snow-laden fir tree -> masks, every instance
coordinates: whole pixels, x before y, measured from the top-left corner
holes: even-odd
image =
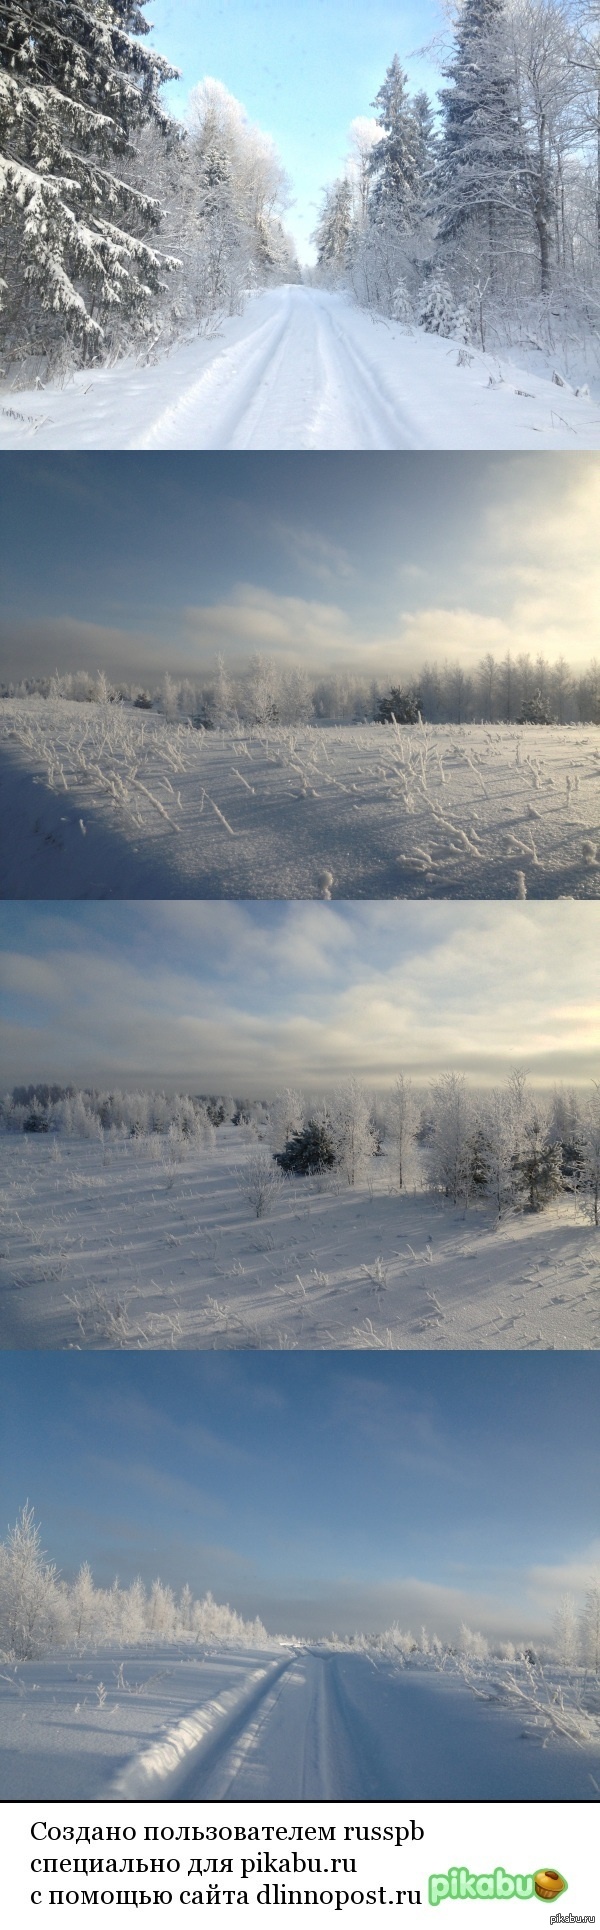
[[[306,1124],[291,1134],[282,1150],[274,1153],[275,1160],[284,1172],[307,1176],[319,1175],[336,1165],[336,1152],[328,1119],[322,1115],[317,1118],[309,1118]]]
[[[353,222],[352,191],[350,181],[342,176],[326,191],[323,208],[314,232],[311,238],[317,248],[317,267],[329,274],[342,271],[346,267]]]
[[[159,203],[126,180],[127,166],[138,131],[151,119],[165,133],[169,124],[159,100],[161,85],[175,73],[161,56],[142,47],[140,38],[150,31],[137,0],[35,0],[2,0],[2,31],[0,39],[0,210],[4,232],[2,275],[6,333],[11,346],[65,335],[98,348],[107,314],[135,315],[151,291],[158,289],[166,260],[143,237],[160,223]]]
[[[438,218],[440,241],[451,253],[461,241],[471,247],[480,270],[495,285],[500,258],[508,236],[525,213],[522,144],[504,0],[465,0],[457,23],[455,52],[444,74],[450,84],[441,91],[443,125],[433,200]]]
[[[371,154],[370,171],[374,181],[370,204],[372,220],[378,221],[388,216],[396,227],[406,230],[414,225],[420,202],[425,151],[427,143],[427,126],[422,107],[423,97],[419,97],[421,104],[417,111],[407,92],[407,77],[402,68],[395,54],[373,103],[381,137]]]
[[[524,1124],[522,1151],[515,1161],[515,1175],[529,1211],[538,1212],[562,1191],[561,1148],[551,1140],[548,1119],[541,1107],[534,1104]]]

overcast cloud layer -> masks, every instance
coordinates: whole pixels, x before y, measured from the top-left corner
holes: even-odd
[[[598,993],[600,906],[593,903],[408,904],[398,901],[388,905],[211,903],[36,906],[3,905],[0,914],[5,1018],[2,1062],[6,1083],[45,1079],[125,1086],[128,1082],[263,1096],[290,1082],[316,1093],[353,1073],[383,1089],[402,1067],[420,1080],[449,1067],[487,1084],[501,1078],[517,1065],[527,1067],[536,1083],[585,1080],[600,1076],[600,1004]]]
[[[600,457],[594,455],[370,454],[360,460],[332,454],[209,455],[183,453],[145,458],[134,454],[0,457],[3,516],[4,619],[0,636],[0,673],[7,677],[78,668],[104,668],[114,677],[157,679],[162,669],[206,676],[220,651],[232,669],[244,666],[257,650],[320,674],[329,666],[385,676],[406,675],[429,659],[456,661],[473,670],[485,652],[544,654],[576,668],[597,653],[597,615],[600,598]]]

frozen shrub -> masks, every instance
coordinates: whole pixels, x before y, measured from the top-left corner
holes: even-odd
[[[485,1660],[489,1652],[489,1646],[486,1638],[478,1631],[472,1631],[463,1622],[459,1632],[459,1644],[461,1653],[473,1659],[480,1660]]]
[[[257,1218],[267,1217],[272,1209],[284,1183],[270,1150],[262,1144],[257,1144],[251,1153],[245,1166],[236,1173],[236,1178],[240,1191],[251,1206]]]
[[[375,720],[381,724],[394,722],[405,725],[417,725],[421,719],[422,701],[415,692],[397,687],[392,687],[387,695],[380,699],[377,705]]]
[[[413,307],[409,291],[405,283],[400,280],[394,290],[392,295],[391,318],[408,326],[413,320]]]
[[[460,339],[467,344],[470,340],[472,333],[470,317],[464,304],[458,303],[448,285],[441,278],[436,277],[423,289],[417,317],[420,326],[427,332]]]

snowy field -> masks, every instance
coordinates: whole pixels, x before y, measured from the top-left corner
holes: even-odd
[[[255,1145],[245,1128],[221,1126],[214,1146],[174,1164],[158,1140],[117,1139],[104,1153],[98,1141],[15,1134],[1,1139],[0,1345],[5,1348],[371,1349],[594,1349],[600,1346],[600,1232],[575,1209],[571,1195],[537,1215],[508,1213],[499,1226],[491,1207],[454,1208],[432,1193],[395,1191],[393,1157],[374,1159],[369,1184],[354,1188],[320,1179],[285,1179],[268,1218],[257,1219],[242,1190],[244,1169]]]
[[[597,898],[600,894],[600,733],[594,725],[545,728],[487,725],[287,727],[205,731],[127,706],[31,697],[7,699],[0,704],[0,799],[3,829],[0,892],[10,898],[395,898],[498,898],[519,896],[519,874],[523,872],[527,896]]]
[[[560,449],[600,448],[600,394],[575,393],[587,376],[569,368],[559,350],[555,366],[536,348],[504,358],[364,312],[343,295],[291,284],[253,297],[242,316],[223,321],[217,333],[183,343],[145,367],[127,358],[112,368],[81,370],[61,387],[1,392],[0,399],[0,447],[55,449]]]
[[[570,1681],[550,1666],[531,1688],[531,1675],[522,1665],[491,1662],[469,1668],[470,1686],[456,1666],[403,1666],[374,1654],[275,1644],[270,1651],[195,1653],[182,1645],[66,1652],[35,1662],[4,1665],[0,1674],[0,1792],[14,1800],[105,1797],[211,1799],[368,1799],[597,1800],[600,1793],[600,1701],[597,1683],[578,1670]]]

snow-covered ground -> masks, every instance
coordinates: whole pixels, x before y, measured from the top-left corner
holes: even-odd
[[[215,338],[200,337],[141,367],[128,357],[115,367],[80,371],[61,388],[6,391],[0,396],[0,447],[131,449],[545,449],[600,448],[600,395],[576,394],[577,380],[559,359],[554,367],[541,351],[502,358],[363,312],[345,295],[292,285],[253,297],[242,316],[223,321]]]
[[[469,1688],[457,1668],[404,1667],[374,1654],[276,1643],[269,1651],[199,1653],[178,1645],[61,1653],[35,1662],[3,1665],[0,1675],[0,1793],[14,1800],[105,1797],[211,1799],[364,1799],[597,1800],[600,1793],[600,1740],[597,1684],[564,1684],[551,1670],[532,1703],[523,1667],[494,1662],[481,1667]]]
[[[119,1139],[103,1153],[98,1142],[22,1134],[1,1139],[0,1344],[5,1348],[246,1348],[595,1349],[600,1345],[600,1233],[567,1199],[537,1215],[510,1214],[498,1225],[490,1207],[474,1206],[466,1215],[428,1192],[395,1192],[393,1161],[383,1156],[370,1162],[370,1183],[358,1189],[317,1179],[286,1179],[269,1217],[257,1220],[238,1183],[253,1146],[245,1128],[221,1126],[213,1150],[201,1150],[177,1165],[161,1162],[160,1141]]]
[[[331,872],[330,896],[345,899],[402,897],[489,898],[516,897],[520,871],[531,898],[600,896],[600,734],[597,727],[441,726],[401,729],[377,724],[204,731],[126,706],[32,697],[7,699],[0,704],[0,799],[3,829],[0,890],[5,898],[314,898],[323,894],[323,873]]]

